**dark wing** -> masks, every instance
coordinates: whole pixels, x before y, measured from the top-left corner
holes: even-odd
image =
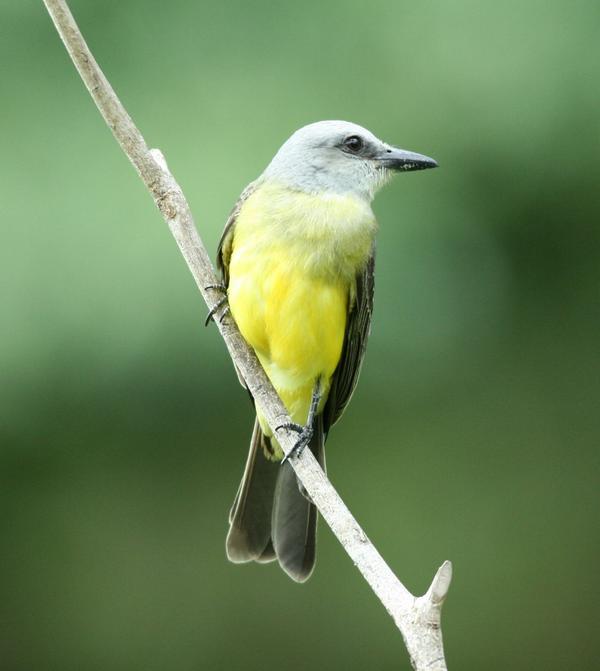
[[[229,265],[233,248],[235,224],[240,211],[244,203],[250,195],[254,192],[258,185],[258,179],[246,186],[229,215],[219,242],[217,250],[217,267],[221,274],[224,285],[228,288],[229,280]],[[247,388],[244,380],[238,368],[234,365],[241,386]]]
[[[365,267],[356,278],[356,290],[354,300],[350,302],[344,343],[341,357],[333,376],[327,402],[323,413],[325,434],[341,416],[350,400],[356,386],[365,352],[370,329],[373,307],[375,250],[373,249]]]
[[[221,273],[224,284],[227,288],[229,281],[229,264],[233,248],[235,222],[244,203],[250,195],[254,192],[258,185],[258,181],[253,181],[243,191],[238,199],[229,216],[225,225],[217,250],[217,267]]]

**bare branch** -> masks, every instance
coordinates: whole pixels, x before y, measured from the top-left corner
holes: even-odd
[[[446,671],[440,625],[442,605],[451,582],[452,566],[447,560],[439,569],[427,593],[421,597],[414,597],[400,582],[369,540],[333,487],[309,450],[304,450],[299,457],[290,456],[291,465],[329,526],[393,619],[403,635],[415,671]],[[43,0],[66,48],[103,117],[127,156],[135,167],[168,225],[203,297],[211,310],[221,296],[210,286],[218,283],[212,264],[195,226],[190,209],[181,189],[171,174],[160,151],[148,148],[143,137],[129,116],[89,50],[64,0]],[[245,342],[232,318],[227,316],[217,325],[232,358],[247,384],[257,406],[272,429],[291,421],[283,404],[265,374],[254,353]],[[283,451],[288,455],[295,444],[296,434],[287,430],[280,430],[277,435]]]

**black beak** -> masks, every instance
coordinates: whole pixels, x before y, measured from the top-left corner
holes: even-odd
[[[387,147],[382,153],[377,156],[377,160],[385,167],[394,171],[409,171],[420,170],[438,167],[438,163],[433,159],[427,156],[393,147]]]

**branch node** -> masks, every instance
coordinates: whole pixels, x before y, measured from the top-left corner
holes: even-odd
[[[425,596],[434,606],[441,607],[447,595],[450,585],[452,577],[452,563],[449,561],[445,561],[439,568]]]
[[[156,148],[149,149],[149,153],[151,156],[162,170],[171,174],[164,156],[160,149]]]

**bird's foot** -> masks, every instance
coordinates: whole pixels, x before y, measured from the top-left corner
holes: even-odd
[[[224,309],[219,317],[219,322],[221,323],[226,315],[229,311],[229,307],[227,304],[228,299],[227,294],[227,289],[224,284],[213,284],[205,286],[205,290],[214,290],[223,294],[216,304],[211,308],[205,320],[205,328],[209,324],[211,320],[214,320],[215,316],[222,307]]]
[[[314,387],[306,425],[304,426],[294,423],[285,423],[276,427],[276,431],[282,429],[287,429],[298,433],[298,439],[290,451],[282,458],[282,463],[286,462],[292,455],[299,456],[312,439],[314,432],[315,419],[319,403],[321,399],[321,385],[320,378],[318,378]]]
[[[283,458],[281,462],[283,465],[292,455],[299,456],[307,445],[309,444],[313,434],[313,426],[308,424],[305,427],[294,423],[285,423],[276,427],[276,430],[286,429],[298,433],[298,438],[291,450]]]

